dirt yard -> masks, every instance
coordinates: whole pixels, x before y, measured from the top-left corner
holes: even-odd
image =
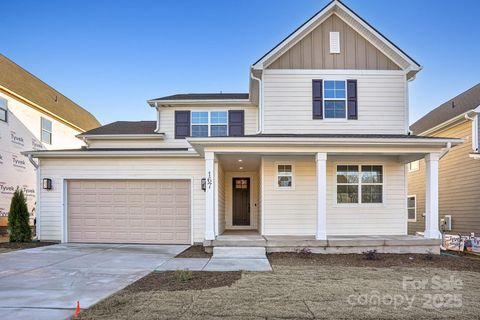
[[[38,241],[26,242],[8,242],[8,237],[6,242],[0,242],[0,253],[10,252],[13,251],[32,248],[41,247],[50,245],[57,244],[57,242],[42,242]]]
[[[413,255],[413,260],[407,255],[382,255],[376,260],[364,260],[361,255],[333,256],[301,256],[289,254],[276,254],[268,256],[275,271],[262,273],[242,272],[241,277],[220,275],[225,286],[200,290],[197,284],[207,281],[209,276],[203,271],[202,279],[177,289],[172,286],[173,272],[168,275],[150,275],[80,314],[82,319],[271,319],[479,319],[480,279],[479,260],[474,259],[436,256],[432,260],[420,255]],[[443,259],[447,268],[440,268]],[[145,281],[149,277],[155,281]],[[451,258],[458,263],[451,263]]]

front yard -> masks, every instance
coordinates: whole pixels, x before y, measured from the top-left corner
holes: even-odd
[[[189,274],[168,272],[151,274],[80,314],[81,319],[282,319],[350,319],[354,318],[383,319],[387,318],[404,319],[423,319],[440,318],[471,319],[480,317],[478,306],[480,299],[480,260],[474,258],[435,256],[415,255],[379,255],[378,260],[365,260],[362,255],[319,255],[273,254],[269,256],[274,272],[213,273],[201,272]],[[186,276],[191,279],[183,282],[178,279]]]

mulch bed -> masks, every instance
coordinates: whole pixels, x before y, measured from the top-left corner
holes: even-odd
[[[392,267],[443,268],[448,270],[480,272],[480,260],[474,258],[457,256],[425,255],[427,254],[376,254],[376,260],[367,260],[363,254],[312,254],[290,253],[271,253],[267,255],[269,260],[272,265],[300,266],[313,266],[317,265],[328,266],[361,267],[386,268]]]
[[[57,242],[47,242],[34,241],[30,242],[4,242],[0,243],[0,248],[4,249],[17,250],[33,248],[47,246],[51,245],[58,244]]]
[[[130,292],[161,291],[174,291],[197,290],[229,286],[231,285],[241,278],[241,272],[189,272],[190,280],[184,281],[180,280],[181,273],[187,271],[170,271],[166,272],[155,272],[151,273],[123,289]]]
[[[201,245],[193,245],[181,253],[176,256],[176,258],[210,258],[212,257],[212,253],[206,253],[204,247]]]

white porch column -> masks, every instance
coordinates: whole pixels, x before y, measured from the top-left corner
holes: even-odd
[[[426,165],[425,184],[425,208],[426,212],[425,223],[425,230],[424,237],[437,239],[441,238],[441,234],[439,230],[439,223],[438,200],[438,178],[439,168],[438,163],[440,154],[436,153],[429,153],[425,158]]]
[[[327,240],[326,229],[326,213],[327,205],[326,207],[327,178],[326,167],[327,153],[316,153],[316,166],[317,188],[317,215],[316,238],[318,240]]]
[[[206,197],[205,201],[206,205],[205,210],[205,240],[215,240],[215,190],[214,186],[215,180],[214,160],[215,156],[214,152],[205,152],[205,167],[206,189]]]

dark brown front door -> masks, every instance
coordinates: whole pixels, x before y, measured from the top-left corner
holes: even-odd
[[[233,226],[246,226],[250,225],[250,178],[233,178]]]

